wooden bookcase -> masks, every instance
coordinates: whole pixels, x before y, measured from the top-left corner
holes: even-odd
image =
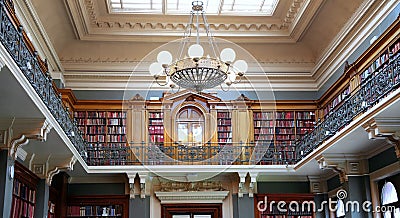
[[[126,112],[122,111],[76,111],[74,114],[75,119],[79,127],[88,143],[87,151],[88,153],[88,163],[91,165],[102,165],[106,164],[110,165],[119,164],[125,164],[127,154],[126,122]]]
[[[57,214],[56,213],[56,207],[59,196],[57,189],[52,186],[50,186],[49,189],[49,193],[48,210],[48,214],[47,218],[55,218],[60,216]]]
[[[310,209],[308,203],[314,200],[314,194],[257,194],[255,198],[255,207],[254,209],[256,218],[315,218],[314,209],[310,203]],[[262,210],[261,212],[257,206],[258,204]],[[303,202],[307,202],[304,205],[304,211],[303,208]],[[265,203],[266,198],[267,199],[266,206]],[[278,206],[278,202],[280,202],[279,208]],[[285,202],[284,204],[281,202]],[[261,204],[258,203],[261,202]]]
[[[295,158],[295,140],[301,138],[307,133],[313,130],[315,123],[315,111],[275,111],[277,112],[269,111],[253,111],[254,137],[254,141],[255,145],[269,146],[269,150],[272,152],[276,152],[275,160],[279,161],[282,160],[291,160]],[[275,164],[273,162],[264,164]]]
[[[92,196],[71,196],[68,200],[67,213],[67,217],[102,217],[125,218],[129,218],[129,196],[121,195],[94,195]]]
[[[231,113],[228,111],[218,111],[217,114],[217,128],[218,140],[218,144],[222,146],[228,145],[232,143],[232,120]]]
[[[21,164],[16,161],[14,167],[15,171],[14,175],[13,192],[11,212],[11,217],[32,218],[34,217],[36,202],[36,193],[37,185],[39,178]]]
[[[149,111],[148,114],[148,130],[149,142],[153,144],[163,144],[164,142],[164,116],[163,112],[159,111]]]

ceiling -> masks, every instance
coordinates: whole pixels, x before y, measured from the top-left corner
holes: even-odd
[[[250,66],[259,66],[246,74],[248,86],[238,86],[244,89],[263,89],[268,81],[274,90],[287,91],[318,91],[321,87],[370,33],[373,29],[396,5],[396,1],[385,0],[381,1],[369,0],[279,0],[271,16],[252,14],[224,14],[218,15],[211,13],[207,16],[212,33],[217,37],[235,43],[255,58],[248,61]],[[182,38],[185,25],[187,24],[189,11],[179,11],[183,14],[169,13],[117,13],[110,9],[110,0],[72,0],[56,1],[52,0],[30,1],[17,0],[15,6],[22,13],[21,20],[27,24],[26,30],[50,65],[53,77],[64,81],[66,87],[78,90],[123,90],[130,76],[134,76],[135,88],[145,90],[153,80],[148,71],[148,66],[152,60],[143,59],[148,54],[160,46],[173,40]]]

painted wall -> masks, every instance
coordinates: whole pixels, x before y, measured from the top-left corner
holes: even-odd
[[[125,184],[123,183],[113,183],[115,184],[109,183],[92,183],[88,184],[84,183],[85,184],[69,184],[68,187],[68,194],[69,196],[74,195],[124,195],[125,193]]]
[[[369,171],[370,173],[389,165],[398,161],[397,157],[396,156],[394,147],[391,147],[383,152],[368,159],[369,169]]]
[[[257,184],[258,192],[256,192],[260,194],[285,193],[310,193],[310,189],[309,184],[308,182],[258,182]]]

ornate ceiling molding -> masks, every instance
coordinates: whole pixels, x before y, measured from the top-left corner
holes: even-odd
[[[195,191],[185,192],[179,191],[181,192],[155,192],[156,197],[161,201],[161,204],[172,203],[187,203],[188,201],[191,203],[222,203],[224,199],[228,196],[229,192],[230,191]]]
[[[107,41],[132,41],[143,42],[141,41],[166,42],[181,37],[187,21],[183,16],[165,15],[133,14],[110,14],[103,5],[104,1],[84,0],[67,0],[66,5],[78,38],[82,40]],[[272,16],[211,16],[210,27],[216,37],[223,37],[236,42],[256,43],[259,42],[296,42],[305,30],[319,8],[322,4],[323,0],[292,0],[290,4],[286,4],[282,2],[278,5],[281,11],[286,11],[286,13],[277,13]]]

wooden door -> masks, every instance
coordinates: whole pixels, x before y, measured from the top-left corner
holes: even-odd
[[[222,204],[163,204],[162,207],[162,217],[169,218],[222,218]]]

